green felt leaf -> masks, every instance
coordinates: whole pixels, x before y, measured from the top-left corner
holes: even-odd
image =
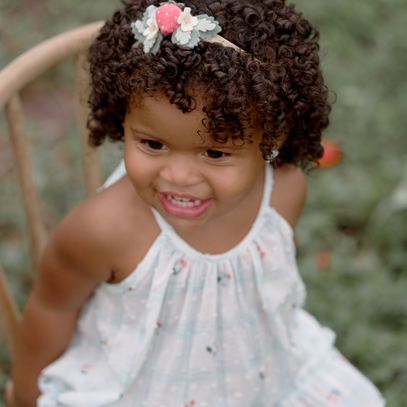
[[[216,28],[216,24],[213,22],[206,18],[198,18],[198,24],[196,28],[200,31],[203,32],[212,31]]]
[[[201,16],[197,16],[198,20],[198,25],[194,28],[198,30],[199,30],[199,35],[201,40],[203,40],[214,37],[216,35],[222,31],[222,30],[218,22],[211,16],[203,15],[199,15]],[[212,29],[210,28],[213,27]]]
[[[142,34],[145,30],[147,28],[147,24],[146,26],[142,21],[136,21],[134,24],[135,28],[138,32]]]
[[[144,37],[145,39],[143,43],[144,47],[143,48],[145,53],[149,53],[150,51],[154,46],[156,42],[157,38],[158,37],[152,38],[154,39],[147,40],[146,37]]]
[[[172,42],[176,44],[184,46],[190,41],[192,32],[188,31],[187,32],[183,31],[182,30],[179,26],[174,32],[172,36]]]
[[[160,45],[163,39],[163,37],[162,33],[159,32],[155,40],[155,42],[151,48],[150,52],[154,55],[157,53],[160,48]]]
[[[138,20],[131,23],[132,32],[136,40],[143,43],[144,52],[149,53],[153,49],[157,49],[155,52],[158,50],[160,42],[157,38],[162,38],[160,31],[155,38],[148,40],[146,38],[143,34],[148,27],[147,22],[155,12],[157,9],[157,7],[152,5],[148,7],[144,13],[142,20]],[[156,45],[158,41],[158,46]]]
[[[143,43],[144,42],[146,37],[143,34],[144,30],[148,27],[142,23],[144,22],[138,21],[131,23],[132,33],[133,33],[136,40]]]
[[[147,20],[151,18],[151,17],[155,12],[157,9],[157,7],[153,5],[150,5],[146,10],[143,16],[143,21],[146,22],[147,22]]]
[[[185,46],[191,48],[193,48],[198,45],[198,44],[201,40],[199,31],[198,31],[194,29],[191,33],[191,38],[188,43],[183,46]]]

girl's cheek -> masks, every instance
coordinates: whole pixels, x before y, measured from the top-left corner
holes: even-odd
[[[148,179],[152,176],[152,171],[151,164],[148,159],[145,158],[141,152],[133,151],[129,151],[125,153],[125,161],[127,173],[131,180],[135,183],[139,184],[144,182],[148,182]]]
[[[139,179],[141,181],[145,178],[150,178],[156,176],[157,171],[156,167],[151,165],[151,163],[147,160],[143,159],[140,157],[135,157],[129,165],[129,175]]]
[[[219,168],[217,173],[212,175],[212,182],[211,182],[219,197],[223,197],[223,199],[232,201],[238,199],[248,191],[252,187],[253,183],[252,177],[245,171],[243,171],[239,168],[232,168],[223,170]]]

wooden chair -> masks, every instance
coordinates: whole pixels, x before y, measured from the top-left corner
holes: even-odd
[[[86,190],[88,196],[92,195],[101,184],[98,159],[95,149],[89,146],[87,142],[88,132],[86,126],[88,111],[87,107],[88,75],[86,68],[86,53],[96,35],[102,26],[104,22],[95,22],[56,36],[27,51],[0,71],[0,110],[5,106],[13,157],[14,167],[17,174],[30,242],[32,264],[34,271],[38,266],[39,260],[46,243],[47,237],[40,211],[36,188],[33,180],[28,140],[26,136],[24,115],[19,93],[23,88],[48,70],[66,59],[75,57],[76,100],[77,114],[82,140],[83,162]],[[10,290],[3,270],[0,265],[0,330],[4,337],[6,346],[12,361],[21,316]]]

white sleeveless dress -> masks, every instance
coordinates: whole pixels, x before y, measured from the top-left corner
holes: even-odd
[[[43,370],[39,382],[42,393],[36,404],[40,407],[70,406],[75,407],[95,407],[104,406],[127,407],[344,407],[377,407],[386,405],[378,390],[333,347],[335,336],[330,329],[321,327],[315,319],[302,309],[305,298],[305,288],[297,270],[292,228],[269,204],[272,187],[272,168],[267,164],[262,203],[257,217],[248,234],[238,245],[224,254],[212,255],[200,253],[183,241],[158,213],[153,211],[161,231],[142,261],[126,279],[116,285],[101,283],[82,311],[74,337],[69,347],[61,357]],[[103,187],[109,186],[125,174],[123,162]]]

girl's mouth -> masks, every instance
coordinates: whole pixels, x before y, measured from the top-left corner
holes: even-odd
[[[159,198],[161,203],[164,209],[171,215],[182,218],[194,218],[202,215],[208,208],[212,199],[201,200],[192,197],[178,196],[171,193],[166,192],[162,193],[160,191]]]

